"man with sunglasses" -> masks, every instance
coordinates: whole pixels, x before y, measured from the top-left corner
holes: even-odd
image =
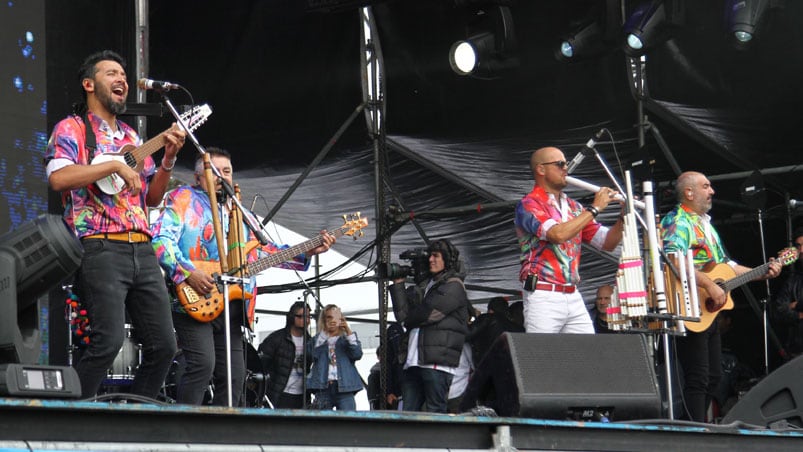
[[[604,187],[597,192],[593,202],[586,208],[561,192],[566,187],[567,165],[563,152],[556,147],[544,147],[533,152],[530,163],[536,186],[516,205],[515,222],[520,252],[521,269],[519,278],[523,286],[525,328],[527,333],[579,333],[594,334],[594,328],[582,298],[576,287],[579,280],[578,270],[582,243],[586,243],[599,249],[611,251],[621,242],[623,227],[621,218],[609,229],[594,220],[616,196],[617,191]]]

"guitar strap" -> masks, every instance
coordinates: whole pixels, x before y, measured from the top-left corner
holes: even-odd
[[[96,138],[95,134],[88,117],[87,111],[84,111],[82,118],[84,123],[85,137],[85,147],[88,152],[88,157],[91,161],[92,156],[93,156],[97,146],[96,143]]]

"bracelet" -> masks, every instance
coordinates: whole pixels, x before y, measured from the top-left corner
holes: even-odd
[[[165,160],[164,157],[161,163],[161,167],[163,171],[170,172],[174,169],[177,158],[174,158],[170,160],[170,165],[169,167],[165,165]]]
[[[599,210],[595,207],[592,205],[586,207],[586,210],[591,213],[594,218],[595,218],[598,216],[599,212]]]

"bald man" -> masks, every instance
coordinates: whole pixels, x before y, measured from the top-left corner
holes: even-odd
[[[610,333],[614,331],[609,329],[607,314],[607,309],[610,305],[614,289],[612,285],[602,285],[597,289],[595,301],[596,310],[596,314],[593,320],[593,325],[596,333]]]
[[[692,249],[697,286],[706,290],[717,309],[723,306],[727,300],[726,293],[701,270],[709,264],[728,263],[738,276],[752,269],[741,265],[728,257],[708,214],[712,206],[714,191],[710,181],[702,173],[691,171],[680,174],[676,182],[677,206],[662,219],[664,251],[684,254]],[[684,377],[683,397],[689,420],[704,422],[708,405],[721,377],[721,342],[717,324],[715,320],[708,329],[699,333],[688,331],[686,336],[677,339],[677,353]],[[772,262],[766,274],[758,279],[774,278],[781,272],[780,262]]]
[[[584,207],[561,192],[567,185],[567,163],[562,151],[554,146],[537,149],[531,156],[530,164],[536,186],[516,206],[515,223],[520,251],[521,268],[519,277],[523,287],[525,327],[527,332],[540,333],[567,333],[594,334],[594,327],[582,298],[576,287],[580,279],[578,272],[582,242],[606,251],[612,251],[621,241],[623,225],[621,218],[610,228],[600,225],[595,219],[613,200],[617,192],[605,187],[601,187],[590,206]]]

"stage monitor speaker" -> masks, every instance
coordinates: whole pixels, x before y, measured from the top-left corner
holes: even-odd
[[[506,333],[496,340],[471,377],[461,408],[464,412],[478,406],[492,407],[498,415],[550,419],[595,420],[621,420],[659,418],[661,414],[661,401],[655,374],[649,358],[648,346],[643,336],[634,334],[605,334],[601,335]]]
[[[800,356],[780,367],[762,380],[746,393],[740,401],[735,404],[722,420],[723,425],[737,421],[769,428],[782,427],[790,427],[803,428],[803,384],[801,380],[803,376],[803,356]]]

